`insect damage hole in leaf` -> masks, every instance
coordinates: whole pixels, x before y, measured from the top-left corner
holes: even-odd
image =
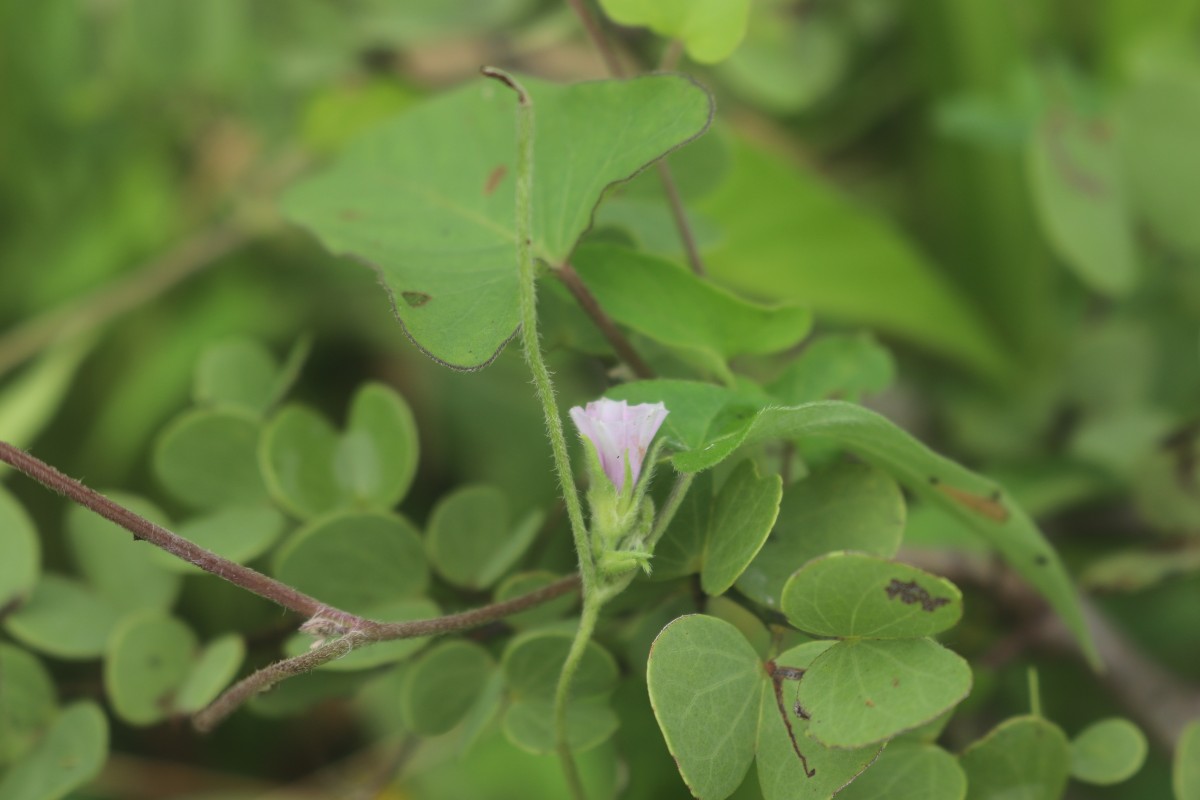
[[[990,496],[981,496],[958,488],[945,483],[935,476],[930,476],[929,483],[939,491],[957,503],[987,518],[1000,523],[1006,522],[1009,517],[1009,513],[1002,503],[1002,497],[999,490],[994,490]]]
[[[400,293],[402,298],[410,307],[417,308],[422,307],[432,299],[432,296],[427,293],[416,291],[404,291]]]

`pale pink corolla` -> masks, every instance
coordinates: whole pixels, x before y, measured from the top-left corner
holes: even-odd
[[[594,445],[602,468],[619,492],[623,490],[627,464],[633,484],[637,483],[647,451],[656,433],[669,413],[663,403],[628,405],[626,401],[616,401],[603,398],[587,404],[586,408],[575,407],[570,410],[571,417],[579,431]]]

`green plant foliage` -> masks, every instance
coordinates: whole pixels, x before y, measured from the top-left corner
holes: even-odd
[[[749,0],[600,0],[600,5],[611,19],[623,25],[648,27],[659,35],[682,41],[690,57],[700,63],[709,64],[724,60],[735,50],[744,36],[751,4]]]
[[[271,352],[257,340],[238,338],[218,343],[205,350],[197,363],[193,389],[193,398],[197,405],[230,408],[258,415],[262,415],[279,396],[279,368]]]
[[[487,650],[478,644],[459,641],[449,641],[436,646],[414,661],[406,672],[400,697],[401,713],[408,728],[417,733],[429,736],[445,733],[461,722],[481,698],[495,667],[495,661]]]
[[[0,643],[0,767],[17,762],[42,735],[50,725],[57,711],[56,693],[50,674],[35,656],[18,647]]]
[[[1121,145],[1130,184],[1130,194],[1137,208],[1154,231],[1174,247],[1193,255],[1200,253],[1200,233],[1186,209],[1200,177],[1200,166],[1189,147],[1200,134],[1200,80],[1193,71],[1161,68],[1147,71],[1124,92],[1120,105]]]
[[[484,589],[495,583],[526,551],[542,525],[544,516],[539,510],[530,513],[514,526],[512,522],[508,499],[501,490],[488,486],[472,486],[460,489],[440,499],[430,517],[426,541],[426,549],[431,565],[443,577],[454,585],[472,589]]]
[[[668,261],[612,245],[589,245],[579,248],[570,261],[603,308],[616,321],[653,340],[698,357],[706,369],[728,381],[733,379],[726,362],[736,355],[778,352],[798,343],[811,328],[811,314],[794,306],[767,307],[746,301],[701,279],[689,270]],[[670,297],[678,306],[674,314],[662,314],[662,299]]]
[[[368,615],[381,604],[414,597],[424,591],[428,582],[428,568],[425,561],[423,545],[417,532],[408,521],[396,514],[348,512],[337,514],[310,524],[292,536],[276,556],[274,574],[278,579],[341,609]]]
[[[1194,800],[1200,796],[1200,718],[1188,724],[1177,741],[1173,765],[1173,787],[1176,800]]]
[[[510,702],[504,714],[502,727],[508,739],[523,750],[534,753],[554,753],[553,699],[557,678],[570,648],[573,631],[568,629],[537,629],[520,634],[508,644],[501,659],[501,666],[510,695]],[[567,709],[568,721],[568,743],[573,751],[583,752],[598,746],[612,736],[619,722],[609,703],[618,675],[616,661],[599,645],[589,642],[572,683]]]
[[[792,625],[809,634],[842,638],[897,639],[930,636],[955,626],[962,615],[962,594],[951,582],[913,567],[862,553],[832,552],[809,561],[790,577],[783,590],[781,609]]]
[[[555,621],[567,615],[578,600],[575,596],[569,594],[506,618],[506,623],[518,629],[532,627]],[[541,570],[513,574],[502,581],[495,590],[494,601],[502,602],[536,590],[558,580],[564,576]]]
[[[1081,280],[1105,294],[1124,294],[1133,288],[1139,271],[1133,228],[1127,206],[1117,139],[1110,120],[1104,118],[1086,119],[1072,114],[1068,109],[1052,109],[1038,126],[1028,145],[1027,164],[1031,186],[1043,226],[1059,255]]]
[[[175,533],[208,550],[238,563],[246,563],[265,553],[284,531],[286,521],[282,514],[270,505],[225,508],[184,521],[174,528]],[[161,550],[155,550],[150,552],[161,569],[188,574],[199,574],[201,570],[188,562]]]
[[[65,399],[74,377],[95,343],[92,337],[85,336],[67,340],[49,349],[30,366],[0,389],[0,430],[5,431],[5,440],[18,446],[27,446],[46,428]],[[10,468],[4,463],[0,468],[0,475],[4,475]],[[0,376],[5,371],[0,367]]]
[[[1070,745],[1065,735],[1057,726],[1035,715],[1008,719],[972,745],[960,756],[960,763],[967,776],[969,800],[995,800],[1018,795],[1031,800],[1059,800],[1066,786],[1071,765]]]
[[[706,265],[715,278],[752,296],[772,297],[778,301],[802,303],[820,316],[875,326],[986,372],[997,373],[1007,369],[1007,359],[994,338],[959,295],[910,244],[878,220],[848,202],[810,174],[798,170],[755,145],[740,140],[735,144],[730,177],[718,190],[696,202],[695,209],[720,222],[724,235],[719,246],[705,253]]]
[[[972,684],[971,669],[961,657],[929,639],[901,639],[897,640],[851,640],[838,642],[816,658],[800,683],[797,700],[810,716],[809,733],[825,745],[838,748],[857,748],[880,742],[929,722],[966,697]]]
[[[215,639],[201,649],[188,674],[172,699],[171,705],[177,713],[195,713],[213,701],[236,674],[245,656],[246,649],[244,640],[236,634],[230,634]]]
[[[880,392],[892,384],[895,370],[894,362],[889,352],[868,333],[852,334],[829,334],[813,340],[766,388],[769,393],[788,406],[817,400],[834,399],[857,401],[862,395]]]
[[[708,534],[703,551],[703,565],[701,569],[701,587],[710,595],[722,594],[730,588],[760,550],[776,520],[782,493],[781,479],[775,475],[760,477],[756,466],[750,461],[744,461],[736,467],[714,499]]]
[[[665,401],[672,410],[663,428],[671,444],[678,449],[671,462],[682,471],[706,470],[730,455],[737,447],[770,439],[827,438],[882,469],[919,496],[939,505],[1001,552],[1013,567],[1043,593],[1065,620],[1094,664],[1099,660],[1083,620],[1076,595],[1059,558],[1030,519],[991,482],[934,453],[881,416],[861,407],[838,401],[816,402],[789,408],[766,407],[757,410],[752,397],[710,385],[678,381],[659,380],[635,382],[609,392],[610,397],[638,402],[650,397]]]
[[[315,231],[332,252],[351,254],[378,268],[397,315],[411,338],[435,360],[464,370],[490,364],[517,327],[517,272],[515,268],[513,166],[516,147],[512,94],[496,83],[476,81],[424,104],[354,141],[334,168],[295,187],[284,202],[290,218]],[[561,86],[525,79],[536,110],[533,201],[534,253],[549,265],[566,260],[607,186],[629,177],[650,162],[704,132],[713,110],[707,92],[683,76],[659,75],[624,81],[603,81]],[[626,112],[633,106],[643,110],[634,117]]]
[[[415,474],[419,450],[415,421],[406,402],[390,388],[378,383],[369,383],[360,388],[351,402],[346,429],[341,435],[318,413],[300,406],[287,406],[272,418],[263,432],[258,451],[259,464],[273,499],[300,519],[311,519],[338,509],[390,510],[404,498]]]
[[[1109,718],[1093,724],[1078,734],[1071,742],[1071,776],[1077,780],[1098,785],[1111,785],[1128,779],[1140,770],[1146,758],[1148,746],[1145,736],[1137,726],[1124,718]]]
[[[922,798],[936,798],[940,800],[964,800],[968,789],[965,774],[954,757],[941,748],[927,744],[894,743],[887,747],[865,773],[837,795],[842,800],[902,800]]]
[[[6,630],[18,641],[41,652],[63,659],[84,660],[96,658],[102,654],[109,635],[119,619],[119,611],[111,603],[85,584],[56,574],[44,573],[38,581],[28,602],[4,620]]]
[[[8,800],[59,800],[93,779],[102,770],[108,749],[108,726],[104,713],[95,703],[84,701],[65,708],[58,714],[50,728],[27,755],[0,777],[0,796]]]
[[[663,629],[653,645],[646,670],[651,703],[668,746],[691,793],[701,800],[720,800],[730,795],[741,783],[755,756],[758,722],[757,713],[765,685],[761,659],[745,639],[731,624],[710,617],[694,615],[681,617]]]
[[[66,527],[74,558],[80,571],[99,595],[122,614],[148,608],[166,610],[173,604],[181,588],[180,576],[163,569],[159,558],[149,544],[136,541],[127,530],[80,506],[72,506],[67,513]],[[162,510],[143,499],[118,493],[110,493],[111,498],[152,521],[167,526],[171,525]]]
[[[187,678],[197,651],[197,641],[193,632],[181,621],[157,612],[148,612],[125,618],[114,630],[106,646],[104,673],[105,690],[115,713],[123,720],[134,725],[151,725],[170,716],[174,696]]]
[[[906,508],[899,486],[883,471],[863,463],[842,461],[817,470],[801,481],[785,488],[778,518],[772,533],[754,560],[737,581],[738,590],[769,608],[780,609],[784,586],[793,573],[811,559],[838,549],[856,550],[887,558],[896,554],[904,531]]]
[[[154,455],[154,469],[161,483],[172,495],[192,507],[202,509],[251,504],[264,500],[267,493],[258,467],[257,452],[260,433],[260,421],[254,414],[239,408],[219,410],[192,410],[179,417],[161,434]]]
[[[11,609],[28,597],[38,579],[40,564],[40,545],[34,523],[23,508],[9,492],[0,485],[0,530],[3,534],[0,538],[0,608]]]

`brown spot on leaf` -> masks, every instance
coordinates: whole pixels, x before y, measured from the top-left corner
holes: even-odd
[[[939,597],[935,598],[915,581],[902,582],[898,579],[893,578],[885,590],[891,600],[897,599],[906,604],[910,605],[919,603],[924,611],[932,612],[951,601],[947,598]]]
[[[865,702],[866,707],[870,708],[874,708],[876,706],[875,705],[872,700],[868,699]]]
[[[352,209],[344,209],[339,214],[339,218],[344,221],[348,221],[350,222],[362,220],[364,215],[360,211]]]
[[[423,306],[431,300],[432,296],[424,292],[410,291],[402,291],[401,296],[410,307],[417,308]]]
[[[490,196],[493,194],[509,170],[506,165],[501,164],[493,169],[486,180],[484,187],[484,196]]]
[[[990,496],[985,497],[945,484],[935,477],[931,477],[929,481],[937,490],[959,504],[987,518],[1000,523],[1006,522],[1009,517],[1009,513],[1002,503],[1002,496],[998,490],[992,492]]]
[[[898,688],[900,684],[899,678],[895,677],[894,677],[891,682],[892,687],[894,688]]]

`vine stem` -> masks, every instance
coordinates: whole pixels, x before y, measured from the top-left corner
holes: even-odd
[[[576,590],[580,584],[579,576],[572,575],[510,600],[436,618],[398,622],[380,622],[333,607],[290,586],[205,549],[122,506],[8,442],[0,441],[0,459],[35,481],[133,533],[134,540],[146,541],[216,576],[308,618],[303,629],[336,633],[338,638],[306,654],[270,666],[242,680],[196,717],[197,727],[207,731],[251,697],[286,678],[307,671],[342,656],[359,647],[383,641],[441,635],[478,626],[515,614]]]
[[[571,684],[594,631],[603,601],[595,595],[585,595],[579,625],[563,666],[555,692],[554,713],[554,724],[557,753],[562,764],[570,793],[575,800],[586,800],[587,796],[569,741],[567,712],[569,703]]]
[[[691,269],[698,275],[705,276],[706,272],[685,207],[666,159],[661,159],[654,164]],[[579,20],[592,44],[601,55],[611,77],[624,78],[626,74],[613,48],[600,23],[588,8],[584,0],[567,0]],[[676,67],[682,52],[682,42],[673,39],[664,51],[659,67],[659,71],[671,71]]]

